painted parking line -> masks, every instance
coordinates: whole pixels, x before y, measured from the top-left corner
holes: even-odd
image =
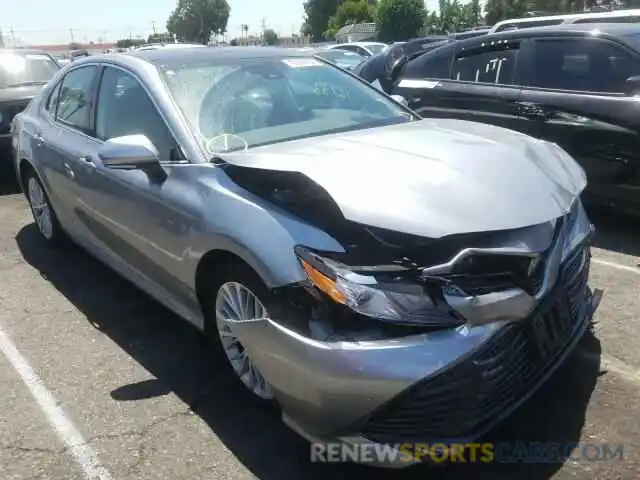
[[[94,449],[88,444],[60,406],[57,400],[44,384],[40,378],[6,333],[0,330],[0,350],[4,354],[29,390],[50,425],[82,471],[84,477],[88,480],[113,480],[108,470],[102,466]]]
[[[629,272],[635,274],[640,275],[640,268],[627,265],[620,264],[613,262],[596,258],[592,258],[592,263]]]

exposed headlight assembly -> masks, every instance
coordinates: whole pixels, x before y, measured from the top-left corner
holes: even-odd
[[[362,267],[357,268],[348,266],[323,256],[304,247],[296,247],[296,254],[304,270],[311,285],[336,303],[347,307],[357,314],[396,324],[433,327],[454,327],[464,323],[443,300],[432,294],[426,286],[417,281],[410,281],[399,275],[393,276],[394,265],[382,270],[372,266],[368,272]],[[398,267],[397,273],[407,272],[402,267]],[[435,292],[441,287],[436,287]]]

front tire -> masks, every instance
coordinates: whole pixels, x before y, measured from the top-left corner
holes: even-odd
[[[205,314],[207,318],[207,333],[215,349],[215,353],[224,365],[227,373],[237,379],[250,400],[264,407],[274,408],[277,404],[274,392],[271,386],[250,357],[248,353],[225,319],[242,320],[269,317],[271,305],[275,303],[271,293],[259,277],[249,267],[239,264],[234,264],[222,269],[213,281],[212,290],[213,294],[205,305]]]
[[[53,208],[40,180],[34,171],[29,171],[25,176],[25,193],[36,225],[40,234],[49,244],[57,246],[63,244],[66,239],[66,236],[60,225],[58,218]]]

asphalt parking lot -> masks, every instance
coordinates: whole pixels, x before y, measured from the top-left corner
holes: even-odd
[[[0,451],[0,479],[5,480],[145,479],[160,480],[231,478],[235,479],[348,478],[366,474],[368,478],[493,479],[640,479],[640,267],[640,229],[637,223],[600,214],[593,218],[599,230],[595,243],[591,285],[606,291],[591,333],[587,333],[577,350],[543,388],[511,418],[488,436],[487,440],[606,443],[625,444],[623,461],[574,461],[537,465],[458,465],[391,471],[353,465],[311,464],[308,445],[269,414],[246,405],[225,378],[216,378],[216,366],[208,355],[206,342],[196,331],[78,248],[50,251],[39,238],[21,194],[4,191],[0,198]]]

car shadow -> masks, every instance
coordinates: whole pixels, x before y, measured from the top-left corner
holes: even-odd
[[[457,464],[446,466],[419,466],[401,471],[381,469],[351,464],[310,463],[310,445],[290,430],[271,412],[256,408],[243,400],[235,380],[219,374],[218,366],[210,354],[207,342],[202,334],[83,251],[73,246],[57,251],[45,246],[34,225],[23,227],[16,237],[17,244],[25,260],[36,269],[83,314],[93,326],[108,336],[128,354],[153,375],[155,379],[121,386],[110,394],[115,401],[132,401],[174,393],[200,417],[226,446],[257,478],[270,480],[295,478],[322,479],[329,477],[346,479],[358,475],[366,475],[371,479],[402,478],[509,479],[517,477],[540,480],[550,478],[562,466],[562,462],[535,465],[512,464]],[[554,442],[565,444],[579,441],[586,408],[600,371],[598,361],[586,366],[573,355],[538,393],[503,424],[487,435],[486,442]],[[582,341],[597,359],[600,348],[598,340],[589,332]]]
[[[18,183],[15,179],[11,178],[6,178],[2,177],[0,180],[0,196],[15,194],[20,192],[20,189]]]
[[[624,254],[640,257],[640,219],[609,209],[591,207],[588,210],[589,217],[596,228],[596,234],[593,241],[595,247]]]

